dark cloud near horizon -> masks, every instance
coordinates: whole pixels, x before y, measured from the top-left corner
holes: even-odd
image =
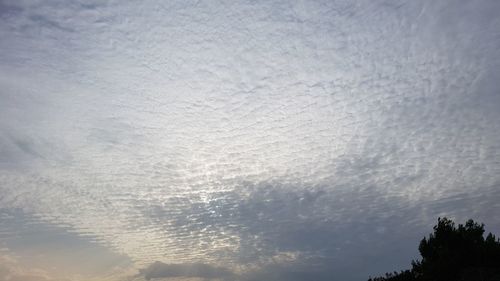
[[[332,272],[322,270],[312,267],[295,268],[289,265],[267,265],[261,268],[251,270],[238,274],[233,272],[228,268],[213,266],[201,263],[189,264],[167,264],[160,262],[156,262],[141,270],[139,276],[143,276],[146,280],[165,279],[169,279],[178,277],[185,278],[200,278],[206,280],[210,280],[214,279],[228,281],[252,281],[265,280],[282,281],[315,280],[322,281],[331,280],[331,276]]]
[[[235,274],[231,270],[221,267],[212,266],[207,264],[200,263],[182,264],[166,264],[158,261],[145,268],[140,270],[140,274],[147,280],[158,278],[190,277],[193,277],[207,279],[213,279],[234,280]]]
[[[242,187],[238,190],[246,190],[245,196],[238,192],[217,197],[205,204],[195,204],[180,212],[175,224],[179,235],[210,233],[237,233],[241,238],[239,252],[236,259],[239,264],[250,264],[259,263],[260,259],[282,253],[300,253],[302,254],[282,264],[273,262],[260,271],[255,271],[246,276],[274,276],[274,280],[288,280],[290,272],[303,272],[295,276],[305,276],[309,273],[317,280],[331,280],[331,276],[335,276],[341,280],[358,280],[366,277],[366,272],[377,274],[384,274],[383,268],[387,271],[403,268],[412,260],[419,258],[417,246],[421,238],[429,233],[438,216],[448,216],[462,222],[469,218],[474,218],[479,221],[487,221],[500,209],[500,205],[497,201],[500,195],[500,184],[482,188],[483,192],[479,194],[464,193],[442,198],[441,200],[415,204],[397,196],[388,197],[373,187],[353,188],[352,186],[338,187],[336,192],[331,191],[330,187],[302,188],[283,186],[276,183]],[[170,217],[161,206],[151,206],[142,210],[144,214],[161,224],[162,217]],[[498,225],[492,224],[487,231],[500,232]],[[365,271],[355,270],[361,266]]]

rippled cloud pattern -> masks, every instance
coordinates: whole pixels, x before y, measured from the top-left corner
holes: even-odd
[[[500,57],[500,2],[495,0],[459,1],[361,0],[308,1],[99,1],[27,1],[1,0],[0,5],[0,237],[0,281],[143,280],[366,280],[369,276],[405,267],[418,254],[415,246],[439,216],[482,221],[495,233],[500,233]]]

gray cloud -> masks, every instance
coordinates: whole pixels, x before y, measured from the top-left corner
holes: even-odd
[[[336,191],[327,186],[314,188],[284,186],[274,183],[242,188],[237,190],[247,189],[245,195],[237,192],[216,197],[207,204],[195,204],[181,213],[175,225],[180,236],[190,234],[195,237],[199,237],[196,242],[224,239],[220,233],[233,233],[239,236],[239,252],[233,259],[242,264],[258,264],[262,266],[261,271],[254,271],[244,277],[261,276],[276,276],[267,280],[287,280],[289,272],[297,272],[297,276],[314,275],[316,280],[327,280],[334,276],[342,280],[357,280],[365,278],[368,272],[383,274],[383,270],[395,270],[406,267],[411,260],[419,257],[416,246],[420,239],[429,232],[437,217],[446,215],[462,222],[471,217],[487,222],[497,211],[500,205],[496,203],[498,196],[498,184],[482,188],[482,193],[473,195],[468,193],[444,197],[440,200],[425,202],[409,202],[400,196],[389,196],[378,191],[380,187],[346,186],[336,186]],[[157,206],[148,214],[161,224],[162,218],[170,216]],[[279,262],[279,253],[294,256]],[[497,224],[491,224],[492,230],[498,232]],[[210,233],[210,237],[204,237],[204,233]],[[405,185],[404,180],[399,180],[400,184]],[[365,271],[356,270],[361,266]],[[411,183],[416,179],[408,179]]]
[[[331,280],[331,272],[320,271],[312,266],[299,268],[295,268],[289,265],[277,264],[270,264],[264,267],[253,269],[240,273],[236,273],[227,268],[208,265],[203,263],[183,264],[167,264],[160,262],[155,262],[145,268],[139,270],[140,274],[134,277],[143,276],[146,280],[163,279],[188,278],[200,278],[205,280],[209,280],[213,279],[230,281],[231,280],[247,281],[264,280],[274,280],[278,281],[283,280]]]
[[[160,262],[155,262],[146,268],[141,270],[140,271],[146,280],[157,278],[164,278],[187,277],[194,277],[206,279],[213,279],[234,280],[235,274],[226,268],[213,266],[206,264],[199,263],[187,264],[167,264]]]
[[[9,16],[17,14],[23,10],[19,7],[5,1],[0,1],[0,16],[6,17],[4,16]]]

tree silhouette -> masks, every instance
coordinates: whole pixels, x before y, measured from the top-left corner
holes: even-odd
[[[484,239],[484,224],[478,224],[472,220],[468,220],[465,225],[459,224],[457,228],[452,220],[445,218],[438,218],[438,223],[433,227],[434,232],[430,234],[428,238],[424,237],[421,241],[418,249],[422,257],[421,261],[412,261],[412,269],[399,272],[386,273],[384,277],[371,278],[367,281],[405,281],[409,280],[426,281],[446,281],[450,280],[465,281],[500,281],[500,240],[490,233]]]

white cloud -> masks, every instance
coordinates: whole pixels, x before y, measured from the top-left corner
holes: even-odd
[[[486,224],[497,224],[498,205],[493,204],[500,182],[498,89],[496,75],[500,66],[497,32],[500,28],[496,15],[500,8],[496,1],[455,2],[445,1],[311,1],[233,2],[93,1],[3,1],[0,7],[0,154],[0,207],[6,209],[20,208],[51,222],[69,224],[78,233],[89,236],[132,258],[139,269],[155,261],[190,264],[200,262],[238,267],[240,260],[251,260],[268,247],[264,261],[282,251],[303,251],[302,257],[308,264],[313,259],[336,259],[335,249],[343,246],[335,238],[326,254],[319,251],[302,226],[343,237],[348,233],[370,229],[370,214],[379,225],[401,213],[420,231],[434,221],[434,215],[444,213],[461,219],[464,208],[481,217]],[[279,238],[302,245],[294,249],[280,243]],[[354,235],[352,244],[371,239]],[[319,243],[330,238],[317,236]],[[474,194],[491,194],[476,199]]]

